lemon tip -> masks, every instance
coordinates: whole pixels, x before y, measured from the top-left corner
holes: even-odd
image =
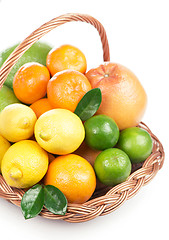
[[[21,178],[22,176],[22,171],[16,167],[12,167],[9,174],[11,176],[9,177],[16,180]]]
[[[19,127],[23,129],[25,129],[29,127],[30,126],[30,122],[28,118],[26,116],[23,120],[22,118],[21,121],[19,123]]]
[[[51,138],[50,134],[49,134],[45,132],[40,132],[39,136],[42,140],[47,141],[51,139]]]

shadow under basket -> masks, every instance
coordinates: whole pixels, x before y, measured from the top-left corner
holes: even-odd
[[[153,147],[152,154],[141,164],[133,165],[132,173],[131,174],[126,181],[111,188],[109,187],[103,188],[95,191],[91,199],[83,204],[68,204],[67,213],[63,216],[54,214],[50,212],[44,207],[41,212],[39,216],[50,219],[60,219],[64,220],[68,222],[84,222],[95,218],[98,216],[102,216],[108,214],[112,212],[118,208],[127,200],[133,197],[141,188],[143,186],[151,181],[159,170],[162,168],[165,156],[162,144],[159,140],[144,123],[141,123],[137,126],[148,131],[151,136],[153,140]],[[88,15],[82,14],[66,14],[55,18],[41,26],[27,37],[11,54],[0,69],[0,88],[2,87],[8,75],[12,68],[19,59],[24,53],[27,50],[38,40],[47,33],[58,26],[68,22],[75,21],[79,21],[89,23],[94,26],[97,30],[100,36],[102,44],[103,52],[103,57],[104,61],[110,61],[109,47],[107,38],[105,30],[101,23],[96,19]],[[0,197],[1,197],[20,207],[21,202],[24,191],[23,189],[13,188],[8,185],[5,181],[1,174],[0,177]]]

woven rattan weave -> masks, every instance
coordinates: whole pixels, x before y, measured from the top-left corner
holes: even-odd
[[[140,123],[139,126],[149,132],[153,140],[153,149],[152,153],[146,160],[140,168],[136,170],[130,175],[126,181],[112,188],[102,189],[94,193],[92,199],[83,204],[68,204],[68,210],[65,216],[55,215],[44,208],[40,214],[43,217],[51,219],[62,219],[69,222],[82,222],[90,220],[98,216],[102,216],[108,214],[112,212],[121,206],[124,202],[132,197],[139,191],[141,187],[148,183],[156,174],[160,170],[163,165],[164,159],[164,152],[163,147],[161,143],[158,139],[144,123]],[[89,15],[79,14],[67,14],[59,17],[55,18],[48,22],[44,24],[27,37],[14,51],[9,57],[3,65],[0,70],[0,88],[1,88],[7,77],[10,71],[15,64],[18,60],[29,47],[43,36],[56,27],[68,22],[75,21],[79,21],[89,23],[94,26],[97,30],[100,36],[102,44],[103,50],[103,57],[104,61],[109,61],[110,59],[108,42],[105,30],[101,23],[97,20]],[[9,187],[1,175],[0,174],[0,197],[5,199],[18,206],[20,206],[21,200],[25,190]]]

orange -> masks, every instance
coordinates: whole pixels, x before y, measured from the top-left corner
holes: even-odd
[[[14,77],[13,86],[14,92],[17,98],[22,102],[27,104],[31,104],[36,101],[45,96],[46,94],[47,88],[47,84],[50,78],[50,74],[48,70],[44,65],[35,62],[25,63],[22,67],[19,68]]]
[[[95,173],[93,168],[88,161],[81,157],[75,154],[67,154],[69,155],[60,156],[58,157],[50,163],[47,173],[45,177],[45,185],[52,185],[58,188],[63,192],[67,199],[69,203],[83,203],[87,201],[92,195],[95,189],[96,185],[96,178]]]
[[[56,73],[63,70],[69,69],[76,70],[80,72],[85,73],[87,66],[86,59],[83,53],[77,48],[73,46],[69,45],[63,45],[58,48],[54,48],[48,53],[46,63],[47,67],[49,70],[52,76]]]
[[[52,109],[53,109],[53,108],[50,103],[48,99],[49,98],[44,98],[37,100],[37,101],[30,105],[30,107],[35,113],[38,119],[43,113],[44,113]]]
[[[92,166],[93,167],[94,167],[94,163],[96,158],[101,152],[101,151],[93,149],[90,148],[85,142],[84,140],[83,142],[78,149],[74,152],[73,153],[78,155],[86,159]],[[101,183],[98,179],[97,177],[96,179],[96,190],[100,189],[105,187],[105,185]]]
[[[74,112],[78,103],[84,95],[84,94],[90,90],[91,90],[91,85],[85,75],[77,71],[73,70],[65,70],[60,72],[59,72],[52,77],[49,81],[47,87],[47,94],[50,104],[55,108],[62,108],[67,109],[73,112]]]
[[[93,149],[88,146],[85,141],[83,141],[79,148],[73,153],[76,154],[84,158],[93,166],[94,166],[94,164],[96,157],[102,152],[99,150]]]
[[[49,163],[53,161],[56,157],[52,154],[48,152],[48,155]]]
[[[147,96],[145,91],[143,87],[136,76],[130,70],[123,66],[119,64],[107,62],[97,68],[89,70],[86,75],[90,82],[93,88],[100,88],[102,93],[102,102],[96,114],[104,114],[114,119],[118,126],[120,130],[127,128],[136,126],[141,120],[144,114],[146,108],[147,102]]]

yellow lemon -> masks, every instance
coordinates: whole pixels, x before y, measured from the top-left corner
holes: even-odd
[[[22,140],[24,140],[30,138],[33,134],[34,130],[34,126],[37,119],[35,114],[33,110],[29,107],[23,104],[17,103],[15,104],[11,104],[4,108],[0,113],[0,134],[9,141],[12,142],[16,142]]]
[[[22,140],[22,141],[15,143],[8,149],[3,158],[1,166],[2,174],[7,184],[13,187],[22,188],[27,188],[32,186],[37,183],[43,178],[47,171],[48,167],[48,155],[46,151],[39,146],[37,142],[30,140]]]
[[[6,151],[7,151],[11,144],[2,136],[0,134],[0,173],[1,171],[1,162],[4,155]]]
[[[70,111],[65,109],[53,109],[41,115],[38,119],[35,125],[35,137],[40,146],[46,150],[47,151],[54,154],[63,155],[70,153],[76,150],[80,145],[84,139],[85,135],[85,131],[82,122],[78,116]]]

